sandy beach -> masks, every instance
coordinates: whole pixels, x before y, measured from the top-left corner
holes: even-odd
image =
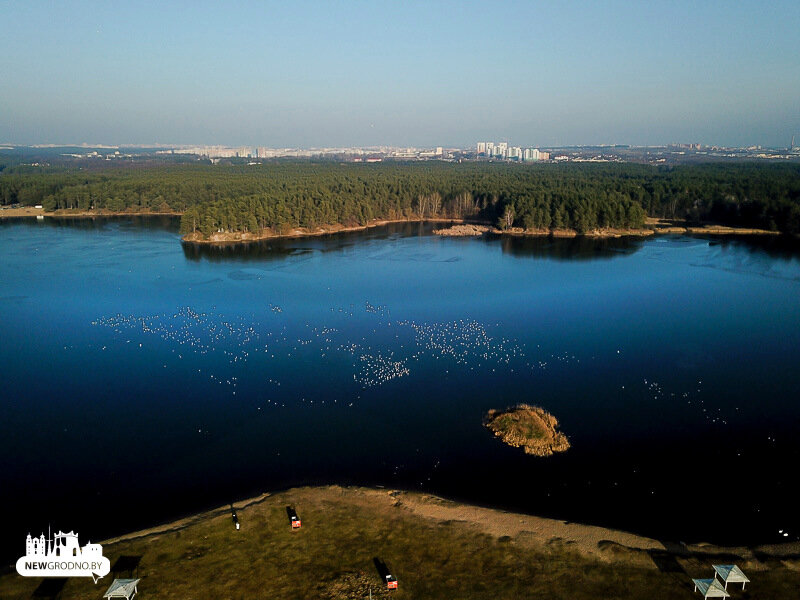
[[[102,210],[92,211],[70,210],[65,209],[53,211],[46,211],[42,208],[26,207],[12,208],[11,207],[0,208],[0,219],[5,218],[11,219],[18,218],[27,218],[40,216],[62,218],[107,218],[140,216],[141,217],[151,217],[161,216],[180,217],[182,213],[174,212],[115,212]]]
[[[17,208],[3,207],[0,210],[0,219],[9,218],[27,218],[39,216],[45,214],[44,209],[39,209],[32,207],[21,207]]]
[[[182,240],[185,242],[201,244],[215,244],[248,243],[281,238],[304,238],[339,233],[360,231],[396,223],[451,223],[458,222],[451,219],[379,219],[370,221],[366,225],[352,226],[347,226],[339,224],[327,225],[321,225],[312,229],[300,227],[291,229],[283,233],[278,232],[268,229],[258,233],[242,232],[223,232],[215,233],[207,238],[198,232],[190,233],[183,236]]]
[[[537,237],[574,238],[580,236],[592,238],[645,237],[656,235],[680,234],[733,235],[780,235],[780,232],[760,229],[733,227],[709,224],[697,226],[677,225],[670,221],[648,218],[645,227],[635,229],[605,228],[588,231],[582,234],[570,229],[526,229],[519,227],[514,227],[503,230],[486,224],[460,224],[433,230],[434,234],[449,237],[474,237],[486,234],[502,235],[520,237]]]
[[[388,597],[374,566],[374,557],[386,561],[401,585],[390,596],[397,598],[518,598],[522,597],[641,598],[657,589],[657,598],[691,598],[691,577],[712,577],[712,563],[737,563],[751,578],[746,598],[776,598],[800,587],[800,544],[734,548],[664,542],[620,531],[462,504],[422,493],[332,485],[290,489],[233,503],[242,529],[234,529],[229,505],[167,524],[103,541],[104,554],[113,564],[119,556],[138,556],[139,598],[362,598],[370,588],[375,598]],[[29,598],[41,580],[7,573],[0,577],[0,598]],[[112,573],[95,586],[90,579],[69,579],[64,586],[64,598],[97,598],[113,579]],[[303,523],[301,530],[291,530],[285,507],[295,507]],[[570,581],[569,595],[562,595],[564,582]]]
[[[572,238],[582,236],[592,238],[647,237],[655,235],[676,234],[743,235],[779,235],[779,232],[757,229],[709,225],[692,227],[656,225],[639,229],[622,229],[610,228],[594,230],[581,234],[573,230],[564,229],[542,230],[528,230],[518,227],[502,230],[487,224],[473,223],[455,219],[399,219],[395,220],[374,220],[363,226],[324,225],[313,229],[303,228],[294,228],[285,233],[268,230],[259,233],[239,232],[225,232],[215,233],[207,238],[198,232],[186,234],[181,240],[188,243],[220,245],[240,243],[248,243],[281,238],[304,238],[338,233],[359,231],[394,223],[447,223],[451,226],[434,229],[432,233],[445,237],[477,237],[487,234],[523,237],[539,237]]]

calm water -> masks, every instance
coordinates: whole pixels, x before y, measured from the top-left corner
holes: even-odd
[[[0,224],[0,361],[3,385],[0,400],[0,492],[6,516],[0,557],[21,553],[25,534],[52,527],[78,530],[82,540],[105,537],[260,493],[299,484],[336,482],[416,489],[483,504],[631,530],[665,540],[753,543],[799,539],[800,523],[793,494],[800,457],[800,259],[779,240],[711,240],[681,237],[629,241],[441,239],[417,224],[354,234],[215,250],[181,246],[175,221],[49,221]],[[485,411],[520,402],[539,404],[558,417],[573,446],[566,454],[546,459],[529,457],[496,441],[480,424]]]

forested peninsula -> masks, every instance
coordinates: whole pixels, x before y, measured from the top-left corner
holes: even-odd
[[[631,163],[530,165],[501,163],[392,162],[360,164],[325,161],[277,161],[258,164],[156,164],[118,168],[41,167],[0,164],[0,205],[43,206],[45,211],[77,211],[84,214],[123,213],[180,213],[182,234],[197,242],[226,234],[254,239],[304,230],[362,227],[379,220],[451,219],[483,223],[505,230],[546,231],[571,230],[583,235],[608,229],[633,230],[643,228],[647,216],[692,224],[708,222],[800,235],[800,164],[728,163],[663,167]]]

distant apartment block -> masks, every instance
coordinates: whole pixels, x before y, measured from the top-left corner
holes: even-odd
[[[524,148],[516,146],[509,146],[507,142],[477,142],[477,154],[479,158],[488,158],[510,160],[530,162],[546,160],[550,160],[550,153],[541,151],[537,148]]]
[[[428,149],[423,149],[412,147],[401,148],[386,146],[379,146],[362,148],[354,147],[333,147],[302,149],[298,148],[239,147],[233,147],[214,145],[212,146],[180,146],[168,151],[177,154],[190,154],[214,160],[225,158],[266,159],[282,157],[298,158],[325,157],[349,158],[351,160],[362,160],[366,162],[375,162],[380,159],[389,158],[404,160],[433,159],[442,159],[449,160],[453,159],[453,153],[462,153],[460,149],[450,149],[439,146]]]

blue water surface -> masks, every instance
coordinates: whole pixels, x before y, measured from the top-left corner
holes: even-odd
[[[396,225],[357,233],[220,248],[181,245],[176,222],[167,219],[49,220],[0,223],[0,492],[4,509],[17,515],[3,537],[2,556],[14,557],[25,534],[51,527],[80,530],[82,538],[98,539],[273,490],[301,484],[332,483],[379,485],[421,490],[477,503],[630,530],[661,539],[746,544],[800,539],[800,526],[793,493],[800,450],[800,255],[792,244],[776,238],[710,239],[674,236],[643,240],[457,239],[434,236],[429,225]],[[524,402],[542,406],[557,417],[573,448],[552,458],[535,458],[500,443],[481,425],[486,411]]]

